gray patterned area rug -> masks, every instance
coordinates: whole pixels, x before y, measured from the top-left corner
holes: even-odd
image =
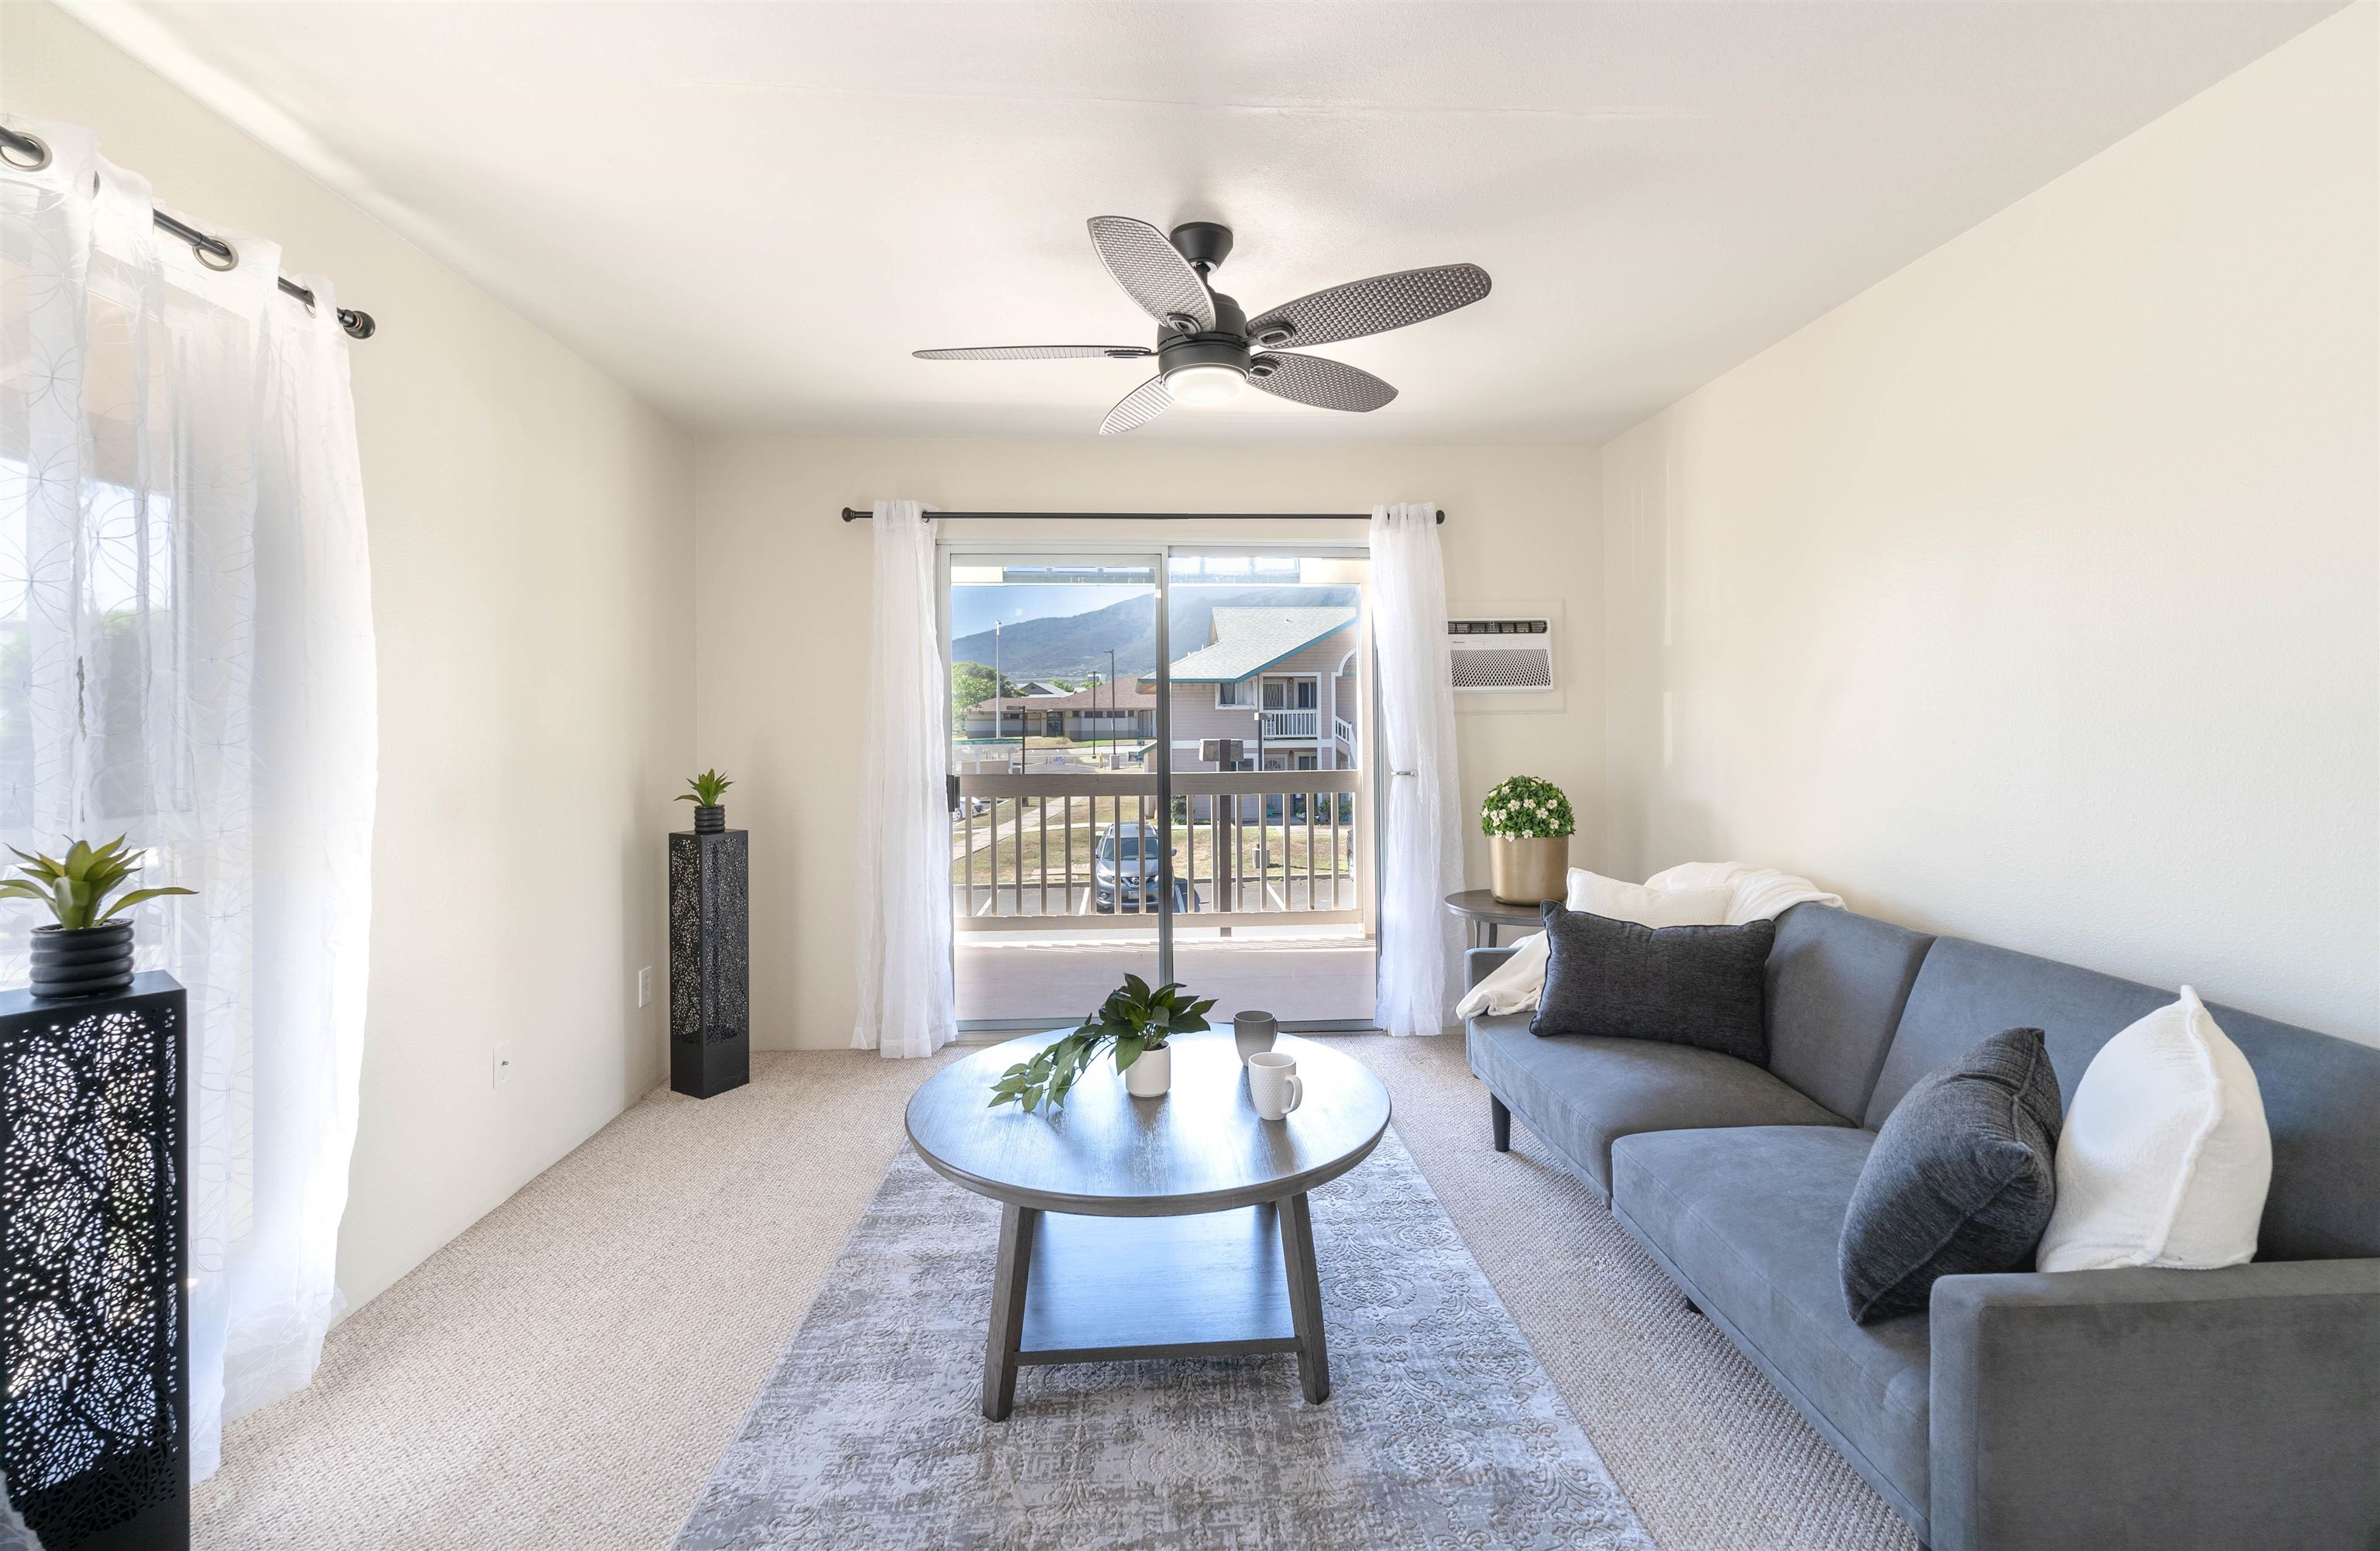
[[[1651,1542],[1393,1131],[1366,1162],[1311,1196],[1333,1384],[1326,1404],[1304,1403],[1293,1356],[1024,1367],[1009,1420],[990,1424],[978,1410],[999,1206],[941,1180],[907,1150],[896,1161],[678,1537],[677,1551],[755,1551],[759,1548],[1197,1548],[1201,1551],[1390,1551],[1433,1546],[1484,1551],[1653,1551]]]

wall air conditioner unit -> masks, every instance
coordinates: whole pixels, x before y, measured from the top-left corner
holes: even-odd
[[[1548,618],[1465,618],[1451,619],[1448,625],[1452,669],[1452,688],[1459,694],[1543,694],[1554,688],[1553,622]]]

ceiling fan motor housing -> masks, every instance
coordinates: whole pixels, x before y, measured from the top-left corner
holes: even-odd
[[[1232,297],[1215,292],[1211,297],[1216,316],[1214,329],[1191,332],[1160,331],[1158,343],[1160,374],[1168,377],[1189,367],[1220,366],[1245,375],[1250,371],[1250,353],[1245,312]]]

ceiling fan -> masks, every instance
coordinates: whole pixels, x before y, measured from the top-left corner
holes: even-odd
[[[1466,263],[1398,272],[1334,286],[1272,308],[1250,321],[1235,299],[1213,290],[1208,278],[1232,249],[1232,232],[1222,224],[1192,221],[1166,234],[1148,223],[1127,217],[1099,216],[1087,222],[1093,246],[1119,286],[1160,324],[1156,345],[1024,345],[919,350],[918,359],[999,360],[1061,358],[1157,359],[1159,373],[1116,404],[1100,425],[1100,434],[1117,434],[1148,423],[1172,404],[1210,406],[1233,399],[1245,384],[1302,405],[1354,412],[1374,411],[1393,400],[1398,390],[1375,376],[1337,361],[1284,348],[1327,344],[1392,330],[1459,309],[1487,297],[1492,283],[1484,269]]]

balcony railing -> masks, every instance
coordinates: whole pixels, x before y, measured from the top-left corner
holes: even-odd
[[[1288,709],[1284,710],[1265,710],[1260,713],[1264,735],[1268,738],[1311,738],[1318,735],[1318,713],[1312,709]]]
[[[1334,734],[1337,740],[1348,745],[1351,749],[1356,746],[1357,742],[1355,731],[1353,725],[1344,719],[1334,716],[1333,721]]]
[[[1136,859],[1118,856],[1101,878],[1099,842],[1128,824],[1171,852],[1172,914],[1184,926],[1336,924],[1364,922],[1370,874],[1369,844],[1358,839],[1370,817],[1357,769],[1179,773],[1172,778],[1173,813],[1160,814],[1155,774],[1088,773],[961,774],[958,808],[952,816],[952,909],[961,930],[1150,931],[1164,899],[1154,867],[1141,883]]]

